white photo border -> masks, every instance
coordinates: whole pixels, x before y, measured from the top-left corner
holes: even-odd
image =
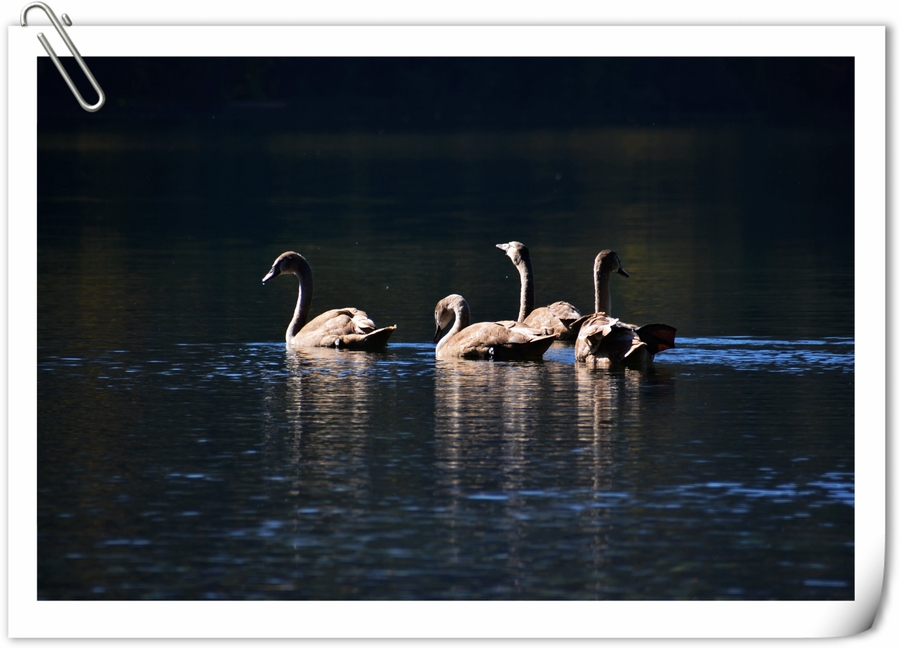
[[[634,26],[500,26],[112,27],[75,26],[66,29],[83,56],[589,56],[842,56],[855,58],[855,520],[855,600],[851,601],[429,602],[305,601],[288,602],[241,602],[37,601],[37,367],[37,203],[37,57],[46,56],[32,29],[8,27],[8,314],[8,400],[8,634],[14,638],[60,637],[409,638],[833,637],[854,634],[871,626],[882,594],[885,548],[885,456],[886,225],[885,28],[878,26]],[[66,48],[46,30],[58,53]]]

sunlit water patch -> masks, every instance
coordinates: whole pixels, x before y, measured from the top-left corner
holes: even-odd
[[[800,505],[811,508],[834,504],[854,506],[854,475],[850,473],[838,473],[832,472],[815,479],[799,482],[788,482],[772,484],[753,483],[734,481],[714,481],[680,486],[674,489],[659,493],[662,500],[674,495],[678,500],[694,500],[703,499],[711,506],[715,503],[719,503],[733,510],[751,505],[755,502],[762,501],[778,504]]]
[[[790,341],[762,338],[734,337],[677,338],[678,347],[657,355],[655,360],[660,363],[686,365],[699,365],[729,367],[737,370],[794,373],[832,371],[852,372],[854,368],[854,342],[852,338],[833,338],[797,340]]]

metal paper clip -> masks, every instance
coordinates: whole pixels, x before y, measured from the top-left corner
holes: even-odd
[[[104,105],[106,98],[104,93],[82,57],[54,13],[47,4],[40,2],[32,2],[23,8],[20,15],[20,22],[22,26],[27,26],[26,15],[29,10],[36,7],[42,9],[47,15],[92,86],[99,96],[98,101],[94,104],[88,104],[81,95],[50,44],[43,33],[38,33],[37,37],[54,63],[80,105],[85,111],[96,112]],[[73,24],[65,12],[61,17],[68,27]]]

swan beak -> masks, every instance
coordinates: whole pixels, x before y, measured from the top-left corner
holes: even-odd
[[[502,250],[506,251],[510,248],[508,243],[502,243],[500,244],[496,244],[496,247]]]
[[[617,271],[620,274],[627,278],[628,276],[629,278],[629,273],[628,273],[621,267],[619,267]]]
[[[262,280],[263,286],[268,281],[280,274],[280,270],[275,266],[266,274]]]
[[[436,328],[435,334],[433,340],[435,343],[438,342],[441,337],[442,331],[440,324],[438,324]]]

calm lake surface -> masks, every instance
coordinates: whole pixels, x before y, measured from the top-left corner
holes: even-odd
[[[41,133],[38,234],[38,596],[45,599],[850,599],[854,596],[854,406],[852,140],[826,129],[727,127],[406,134],[269,132],[252,136],[209,125],[160,133],[121,129]],[[518,275],[495,243],[520,240],[532,249],[539,305],[562,299],[592,311],[592,261],[601,248],[616,249],[631,277],[612,277],[613,315],[638,324],[661,322],[678,327],[678,348],[659,355],[652,370],[590,371],[574,363],[572,346],[556,343],[541,362],[435,362],[432,344],[434,303],[454,291],[467,297],[476,320],[512,319],[518,310]],[[317,279],[312,311],[358,305],[379,324],[399,326],[385,354],[286,350],[283,338],[297,295],[293,276],[260,285],[275,256],[288,249],[307,256]]]

